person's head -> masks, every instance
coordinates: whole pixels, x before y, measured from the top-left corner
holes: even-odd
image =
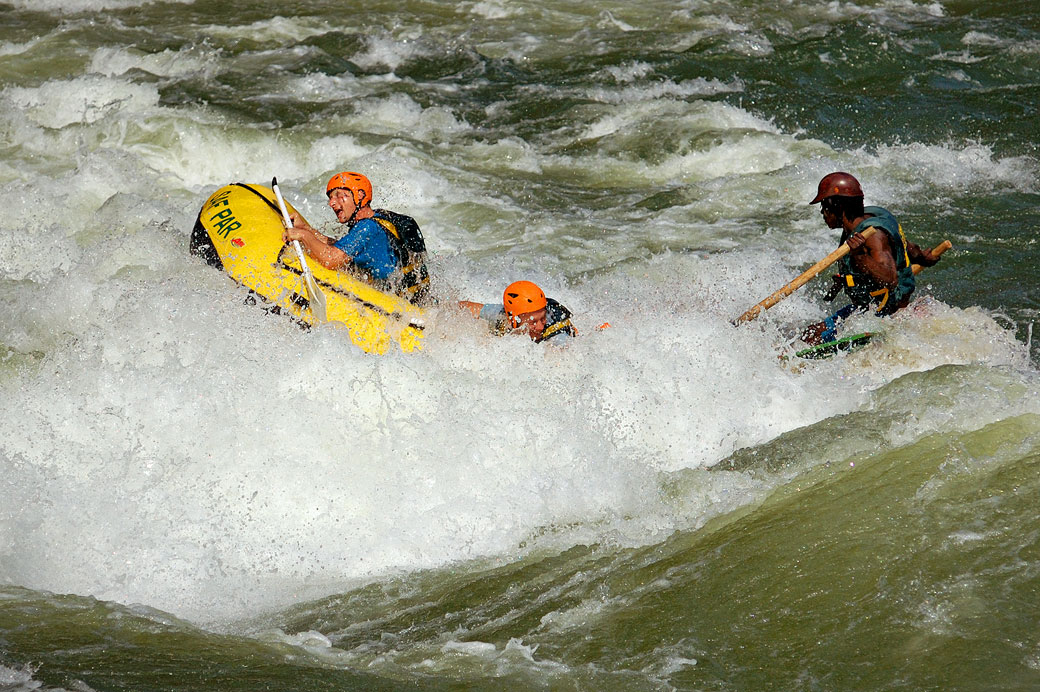
[[[546,309],[547,301],[543,291],[534,283],[527,281],[518,281],[508,285],[503,294],[503,305],[509,324],[512,329],[525,332],[534,340],[538,340],[544,331],[546,324],[547,314]]]
[[[348,223],[355,218],[359,210],[369,206],[372,200],[372,185],[368,178],[360,173],[352,172],[343,172],[335,174],[327,183],[327,194],[330,208],[336,213],[337,220],[342,223]]]
[[[819,183],[817,195],[809,204],[821,203],[821,213],[829,228],[841,228],[845,219],[851,220],[859,218],[864,212],[864,195],[859,182],[854,176],[843,172],[834,172],[823,177]]]

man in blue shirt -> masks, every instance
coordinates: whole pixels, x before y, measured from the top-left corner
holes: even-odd
[[[297,214],[290,215],[294,226],[283,231],[284,242],[299,240],[308,254],[329,270],[356,269],[380,289],[392,291],[420,305],[425,298],[429,280],[425,262],[425,245],[417,224],[410,217],[383,210],[372,210],[372,185],[366,176],[352,172],[341,172],[332,177],[327,184],[328,203],[339,221],[349,227],[346,235],[335,241],[316,230]]]

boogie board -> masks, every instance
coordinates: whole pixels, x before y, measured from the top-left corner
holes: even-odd
[[[866,345],[879,334],[866,332],[809,347],[798,351],[793,355],[806,359],[819,359],[828,358],[840,351],[853,351]]]
[[[219,189],[210,196],[200,210],[191,236],[190,250],[274,307],[274,311],[290,314],[303,324],[313,325],[317,322],[311,311],[299,259],[291,245],[282,242],[283,221],[272,188],[256,184],[233,183]],[[384,354],[394,342],[406,353],[422,347],[422,311],[402,297],[380,291],[364,281],[345,272],[327,269],[309,257],[305,257],[308,267],[326,299],[326,313],[329,325],[346,330],[353,343],[366,352]],[[286,203],[291,212],[297,211]]]

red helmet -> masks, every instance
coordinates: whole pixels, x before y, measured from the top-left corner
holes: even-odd
[[[816,204],[829,197],[836,196],[864,197],[859,181],[853,176],[844,172],[835,172],[827,175],[820,181],[817,195],[809,204]]]
[[[518,281],[509,285],[505,290],[503,296],[504,309],[512,325],[518,327],[518,316],[545,308],[547,301],[543,291],[534,283],[527,281]]]
[[[359,173],[353,172],[340,172],[333,176],[329,181],[327,185],[327,196],[331,196],[332,192],[337,189],[345,189],[350,191],[356,207],[360,207],[372,201],[372,187],[371,183],[367,177]]]

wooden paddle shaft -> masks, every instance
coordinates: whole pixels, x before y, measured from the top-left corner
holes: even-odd
[[[739,324],[754,319],[762,310],[771,307],[798,288],[803,285],[850,251],[844,242],[840,247],[808,270],[776,292],[743,314],[733,324]],[[952,248],[952,244],[947,238],[930,252],[937,257]],[[910,267],[915,275],[919,274],[924,268],[921,264],[914,264]],[[877,228],[871,227],[862,233],[866,237],[873,233]]]
[[[793,280],[747,311],[735,320],[736,325],[756,318],[762,310],[768,309],[818,275],[823,271],[849,253],[847,242],[841,244],[837,249],[818,262]],[[865,238],[871,236],[877,229],[873,226],[866,229],[862,234]]]

